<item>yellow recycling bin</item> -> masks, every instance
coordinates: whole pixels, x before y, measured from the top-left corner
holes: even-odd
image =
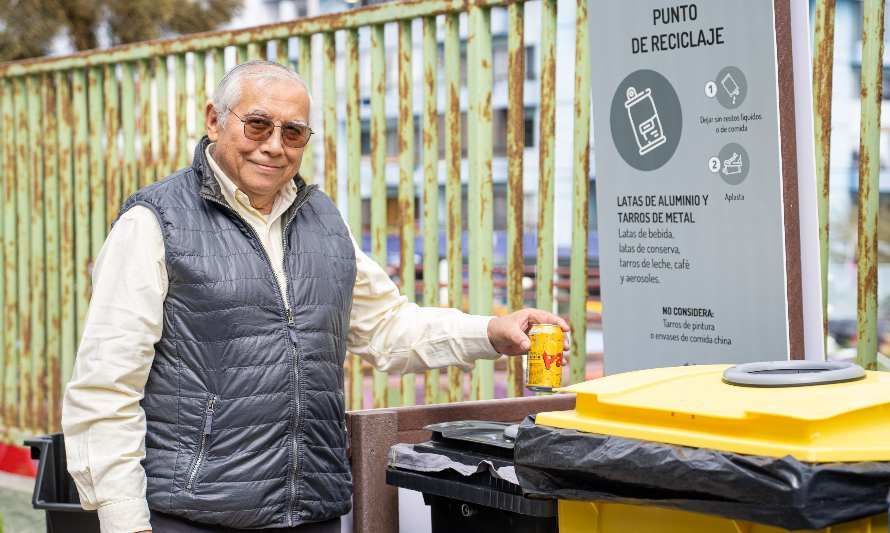
[[[564,463],[539,477],[559,499],[559,533],[774,533],[792,530],[767,523],[782,512],[782,505],[799,506],[804,519],[832,525],[803,531],[878,533],[887,530],[886,499],[876,508],[876,495],[885,498],[890,481],[890,373],[867,372],[852,364],[793,362],[728,365],[691,366],[646,370],[610,376],[560,389],[577,395],[575,410],[539,413],[531,429],[521,428],[517,448],[517,464],[539,461],[548,466],[548,453],[557,455],[552,464]],[[736,511],[720,487],[741,479],[741,487],[730,490],[742,511],[729,519]],[[584,438],[598,436],[597,445],[585,449]],[[558,486],[560,478],[575,486],[562,492]],[[613,491],[621,497],[596,498],[596,494]],[[615,468],[601,457],[610,456],[623,466]],[[844,498],[868,493],[871,507],[864,506],[863,497]],[[850,516],[838,526],[830,516]],[[773,489],[782,501],[767,501]],[[636,469],[629,478],[618,471]],[[547,442],[565,442],[565,446],[549,446]],[[560,432],[555,441],[546,432]],[[749,513],[758,520],[741,518]],[[796,515],[790,523],[802,523]]]

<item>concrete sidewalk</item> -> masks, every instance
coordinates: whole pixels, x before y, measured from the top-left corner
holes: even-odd
[[[44,511],[34,510],[31,505],[31,500],[34,480],[32,478],[0,472],[0,517],[2,515],[3,533],[42,533],[46,531]]]

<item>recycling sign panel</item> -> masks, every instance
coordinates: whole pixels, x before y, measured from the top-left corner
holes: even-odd
[[[590,2],[595,149],[601,287],[603,302],[604,360],[606,373],[660,366],[784,359],[789,357],[789,331],[783,178],[775,18],[773,1],[710,0],[678,5],[655,0],[627,2]]]

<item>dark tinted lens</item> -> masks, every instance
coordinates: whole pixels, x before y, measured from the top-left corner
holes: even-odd
[[[299,124],[284,124],[282,127],[283,143],[290,147],[297,148],[304,146],[308,141],[310,133],[310,128],[307,126]]]
[[[244,119],[244,130],[245,136],[249,139],[257,141],[262,141],[268,139],[274,128],[274,124],[271,120],[260,117],[248,117]]]

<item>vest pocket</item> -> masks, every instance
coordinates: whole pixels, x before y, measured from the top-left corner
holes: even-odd
[[[217,395],[211,395],[207,401],[202,422],[202,432],[199,441],[199,445],[194,459],[188,471],[186,490],[193,492],[197,476],[207,450],[211,433],[215,404],[218,399]]]

